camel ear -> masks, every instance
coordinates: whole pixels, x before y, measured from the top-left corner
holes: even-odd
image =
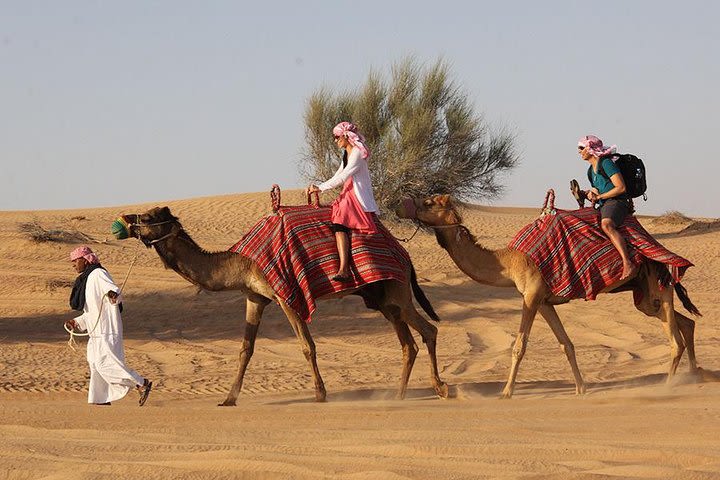
[[[448,195],[438,195],[437,198],[437,203],[444,207],[448,205],[450,201],[450,196]]]
[[[171,212],[169,208],[170,207],[165,206],[160,209],[160,213],[162,218],[169,218],[174,219],[174,217]]]

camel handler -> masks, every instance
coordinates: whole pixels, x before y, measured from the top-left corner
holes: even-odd
[[[65,323],[66,328],[87,331],[88,340],[87,349],[87,359],[90,370],[90,377],[88,403],[98,405],[107,405],[122,398],[134,387],[140,394],[139,406],[144,406],[152,387],[152,382],[127,367],[125,363],[121,314],[122,308],[120,290],[113,281],[110,275],[100,264],[98,258],[88,246],[81,246],[70,252],[70,259],[75,270],[79,273],[70,296],[70,305],[73,310],[82,311],[81,315]]]

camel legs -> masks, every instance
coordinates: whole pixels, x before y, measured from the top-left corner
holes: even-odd
[[[310,364],[314,383],[316,401],[323,402],[326,400],[326,390],[317,365],[316,352],[316,347],[306,323],[298,317],[296,313],[283,301],[278,299],[280,305],[288,319],[301,345],[303,353]]]
[[[431,376],[434,389],[437,395],[443,398],[447,398],[449,393],[447,385],[440,379],[437,363],[436,352],[437,328],[419,314],[413,306],[409,287],[406,293],[407,301],[398,303],[400,320],[418,332],[421,336],[427,348],[431,363]]]
[[[224,402],[218,406],[235,406],[237,398],[241,390],[244,376],[247,366],[254,351],[254,346],[259,325],[264,309],[270,301],[263,297],[248,297],[246,303],[246,322],[243,342],[239,357],[239,366],[236,378]]]
[[[683,340],[682,348],[683,345],[687,350],[689,364],[691,372],[695,372],[698,368],[695,354],[694,337],[695,322],[679,312],[675,310],[674,312],[676,321]]]
[[[525,353],[530,332],[534,319],[538,309],[539,300],[532,298],[528,302],[528,298],[524,297],[523,302],[522,317],[519,330],[512,352],[512,360],[510,372],[507,382],[502,392],[501,397],[507,399],[512,397],[514,386],[520,363]]]
[[[541,314],[548,324],[559,342],[562,350],[565,354],[569,362],[575,379],[576,389],[576,394],[581,394],[585,393],[585,385],[576,360],[574,345],[567,334],[553,305],[545,304],[541,304],[538,309]]]
[[[672,291],[670,299],[663,298],[659,314],[664,329],[670,342],[671,352],[671,356],[670,367],[668,373],[668,382],[676,372],[678,366],[685,346],[675,317],[675,313],[672,300]]]
[[[403,399],[405,396],[410,375],[419,349],[411,333],[407,324],[397,319],[389,307],[385,307],[380,310],[386,318],[392,323],[402,347],[403,355],[403,366],[398,394],[397,399]]]

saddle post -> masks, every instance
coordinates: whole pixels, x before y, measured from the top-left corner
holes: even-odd
[[[309,192],[307,195],[307,204],[312,206],[319,207],[320,205],[319,197],[319,193],[315,191],[313,192]]]
[[[280,188],[278,184],[273,184],[270,193],[271,201],[273,212],[277,213],[281,205],[281,193]]]
[[[543,206],[541,212],[541,216],[548,214],[552,214],[556,213],[555,206],[554,207],[555,194],[554,189],[549,189],[546,194]]]

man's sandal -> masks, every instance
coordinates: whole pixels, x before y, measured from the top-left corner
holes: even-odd
[[[138,388],[140,395],[139,406],[143,406],[146,402],[148,398],[152,388],[153,383],[147,379],[145,379],[143,386]]]

